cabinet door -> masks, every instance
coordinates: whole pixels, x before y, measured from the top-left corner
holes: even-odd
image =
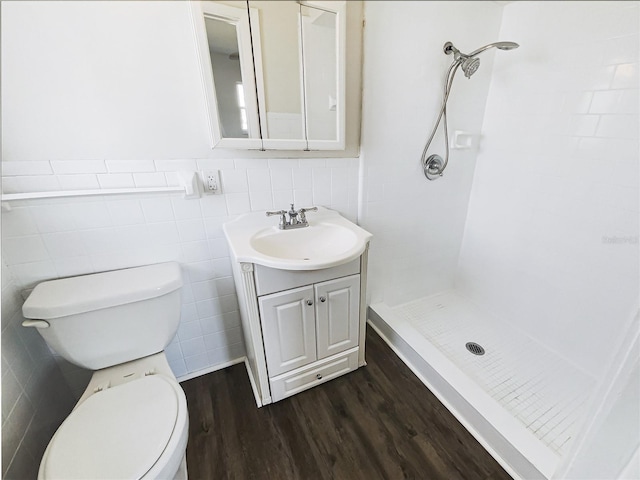
[[[311,286],[300,288],[272,294],[259,298],[259,304],[267,362],[268,374],[272,377],[307,364],[316,360],[316,345],[313,290]]]
[[[324,358],[346,350],[358,345],[359,321],[360,275],[355,275],[321,283],[315,285],[317,353],[318,359]]]

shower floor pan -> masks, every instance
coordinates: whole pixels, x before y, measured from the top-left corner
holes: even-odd
[[[588,396],[595,384],[594,379],[523,333],[483,312],[477,305],[454,291],[448,291],[391,308],[383,303],[370,305],[369,322],[418,376],[491,454],[514,478],[551,478],[561,456],[565,454],[576,429]],[[485,351],[478,356],[479,349],[465,346],[469,341],[479,344]]]

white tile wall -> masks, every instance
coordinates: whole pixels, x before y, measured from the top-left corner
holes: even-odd
[[[47,444],[56,429],[73,407],[74,397],[53,356],[35,329],[27,329],[20,326],[23,319],[21,312],[22,298],[12,273],[2,260],[2,325],[1,329],[2,341],[2,478],[36,478],[38,465]]]
[[[327,166],[325,162],[314,161],[312,165],[323,164],[312,169],[306,160],[288,160],[281,162],[238,162],[238,168],[223,168],[222,173],[222,189],[234,192],[187,201],[179,194],[138,194],[96,197],[32,200],[11,203],[11,211],[2,213],[2,242],[3,256],[19,290],[28,290],[42,280],[168,261],[179,261],[182,267],[185,280],[181,325],[167,352],[171,366],[178,378],[212,369],[244,355],[235,288],[232,280],[229,252],[221,226],[236,214],[270,208],[286,208],[294,201],[293,178],[307,191],[304,205],[321,205],[338,210],[353,221],[357,214],[356,193],[358,186],[357,159],[340,159]],[[186,160],[177,162],[156,162],[155,166],[161,168],[195,166],[201,161]],[[73,389],[81,391],[86,378],[72,372],[67,377],[78,380]],[[131,171],[142,168],[140,163],[133,161]],[[75,175],[66,166],[62,176]],[[122,161],[117,162],[120,171],[127,169]]]
[[[456,285],[472,298],[593,375],[601,375],[618,342],[618,336],[638,308],[638,220],[639,214],[638,177],[638,52],[639,2],[513,2],[505,7],[500,38],[519,42],[521,48],[496,57],[483,126],[483,137],[476,170]]]
[[[88,160],[62,160],[60,161],[52,161],[51,163],[54,173],[59,175],[66,174],[77,174],[106,173],[107,169],[104,161]]]

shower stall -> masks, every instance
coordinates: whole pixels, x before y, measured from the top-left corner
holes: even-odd
[[[638,251],[638,140],[639,2],[523,2],[366,2],[360,224],[375,235],[370,249],[369,321],[420,378],[515,478],[639,478],[638,357],[639,260]],[[507,47],[511,52],[483,51],[479,69],[476,54],[463,55],[481,45]],[[447,115],[449,135],[433,127],[442,114]],[[448,75],[457,60],[466,76]]]

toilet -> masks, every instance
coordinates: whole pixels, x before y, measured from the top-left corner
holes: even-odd
[[[186,452],[188,433],[188,416],[186,398],[167,361],[164,350],[176,333],[180,320],[182,279],[179,264],[171,262],[43,282],[36,286],[23,306],[24,326],[36,328],[50,347],[67,360],[77,365],[94,371],[88,386],[73,410],[55,433],[44,453],[39,470],[38,479],[187,479]]]

